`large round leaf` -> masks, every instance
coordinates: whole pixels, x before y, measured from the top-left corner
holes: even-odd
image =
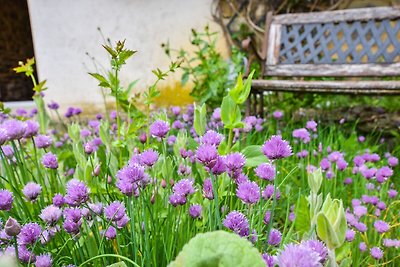
[[[216,231],[197,235],[186,244],[175,260],[168,265],[170,267],[228,267],[232,266],[239,267],[265,267],[265,264],[258,250],[247,240],[238,236],[237,234],[230,233],[223,231]]]

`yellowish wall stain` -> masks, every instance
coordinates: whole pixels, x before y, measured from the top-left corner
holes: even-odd
[[[175,81],[163,84],[159,88],[160,94],[155,100],[155,104],[160,107],[171,106],[185,106],[191,104],[195,101],[193,97],[190,94],[191,89],[190,85],[181,86],[180,81]]]

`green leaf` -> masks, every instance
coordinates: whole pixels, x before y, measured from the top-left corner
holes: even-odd
[[[310,231],[311,224],[309,208],[308,207],[308,202],[305,196],[301,195],[297,205],[296,204],[295,212],[296,216],[295,217],[295,228],[301,236]]]
[[[246,80],[247,81],[243,84],[242,76],[240,73],[238,76],[236,86],[229,93],[229,94],[235,102],[237,105],[244,103],[248,97],[250,93],[251,89],[251,85],[252,77],[254,74],[255,70],[253,70]]]
[[[255,167],[263,163],[269,162],[268,161],[267,157],[263,154],[261,150],[261,146],[257,145],[251,145],[246,147],[242,150],[242,154],[245,156],[246,160],[246,164],[244,164],[248,167]]]
[[[206,114],[206,107],[204,103],[203,105],[199,106],[195,105],[194,120],[194,126],[196,133],[200,136],[201,136],[205,133],[206,127],[206,121],[207,123]]]
[[[111,87],[109,83],[105,77],[97,73],[87,73],[96,79],[100,82],[99,85],[101,87]]]
[[[43,80],[43,81],[39,83],[35,86],[34,87],[33,89],[34,91],[39,93],[47,89],[48,88],[44,88],[44,86],[46,82],[46,80]]]
[[[250,266],[255,267],[264,267],[265,265],[260,253],[248,240],[240,237],[236,234],[223,231],[217,231],[198,234],[187,243],[174,261],[167,266],[172,267],[221,267],[225,266],[246,267]]]
[[[319,168],[313,172],[308,174],[308,183],[311,190],[314,194],[317,194],[321,186],[323,180],[321,168]]]
[[[229,95],[224,97],[221,106],[221,119],[224,124],[224,127],[228,129],[232,129],[237,128],[234,126],[240,126],[241,118],[241,113],[239,108],[230,96]]]
[[[333,249],[337,247],[338,247],[339,241],[335,232],[327,217],[326,217],[324,213],[320,212],[317,216],[317,231],[318,237],[326,243],[328,248],[332,250]]]
[[[188,82],[189,78],[189,74],[188,72],[184,72],[182,76],[181,81],[182,86],[183,86]]]
[[[126,263],[124,262],[117,262],[119,263],[115,263],[107,266],[108,267],[127,267]]]
[[[107,45],[103,45],[103,48],[107,50],[107,52],[113,57],[111,58],[116,58],[117,56],[117,52],[113,50],[113,48]]]

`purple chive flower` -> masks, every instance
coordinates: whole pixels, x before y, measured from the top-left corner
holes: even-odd
[[[172,113],[176,116],[178,116],[180,114],[181,110],[182,109],[178,106],[172,106],[170,109]]]
[[[367,227],[364,223],[360,222],[356,222],[358,223],[355,223],[354,227],[360,232],[366,232],[368,228]]]
[[[303,150],[297,153],[296,154],[297,157],[300,158],[306,158],[308,155],[308,151],[307,150]]]
[[[183,205],[186,204],[187,200],[185,196],[183,195],[181,195],[174,193],[171,195],[170,195],[169,199],[169,203],[175,207],[179,205]]]
[[[38,133],[39,129],[39,125],[36,121],[28,120],[26,122],[26,129],[23,137],[26,138],[30,138],[34,136]]]
[[[182,129],[184,128],[184,124],[179,120],[175,120],[172,124],[172,128],[175,129],[179,129],[177,130]]]
[[[173,189],[174,194],[184,196],[186,197],[187,196],[195,193],[195,190],[193,186],[194,182],[194,180],[192,179],[181,179],[174,185],[172,191]]]
[[[14,154],[14,152],[13,148],[9,145],[5,145],[0,148],[3,150],[4,155],[8,158],[12,158]]]
[[[255,170],[255,172],[258,177],[265,180],[273,181],[275,177],[276,173],[276,171],[275,166],[269,163],[261,163]]]
[[[267,200],[273,197],[274,197],[274,185],[267,185],[265,189],[264,189],[262,193],[262,197]],[[280,198],[280,193],[279,189],[277,189],[276,194],[276,200],[279,200]]]
[[[56,194],[53,198],[53,205],[54,205],[58,207],[62,207],[64,205],[65,201],[63,195],[62,195],[58,193],[59,194]]]
[[[117,179],[129,181],[129,182],[134,183],[138,182],[144,179],[145,175],[144,171],[144,167],[137,164],[129,164],[129,165],[118,171],[116,175]]]
[[[389,190],[388,191],[388,197],[393,199],[394,198],[397,196],[398,192],[396,190],[392,189],[391,189]]]
[[[36,259],[36,255],[32,252],[27,249],[25,245],[21,245],[19,246],[18,247],[18,256],[20,260],[24,263],[28,263],[29,261],[34,262]]]
[[[282,235],[279,230],[273,229],[272,228],[269,234],[268,243],[268,244],[274,246],[276,246],[280,244],[282,237]]]
[[[367,207],[360,205],[358,205],[353,208],[354,212],[355,215],[360,218],[361,217],[367,214]]]
[[[10,119],[3,122],[2,127],[5,131],[6,140],[16,140],[20,139],[24,136],[26,129],[26,124],[23,122],[18,120],[12,119]]]
[[[0,234],[0,239],[7,239],[7,240],[11,239],[11,237],[17,236],[20,232],[21,231],[21,227],[17,220],[11,217],[9,217],[4,226],[4,228],[2,232],[2,234]],[[2,235],[5,233],[5,236]]]
[[[247,182],[240,183],[238,186],[236,193],[238,198],[240,198],[244,203],[249,204],[253,204],[258,202],[260,198],[260,188],[257,183],[249,181],[245,181]]]
[[[399,161],[397,157],[391,156],[388,158],[388,165],[392,167],[393,167],[397,166]]]
[[[116,228],[112,227],[114,226],[109,226],[105,232],[104,234],[107,240],[110,240],[115,238],[117,234],[117,232]]]
[[[93,145],[89,142],[88,142],[84,144],[84,150],[86,154],[90,155],[94,150]]]
[[[348,165],[348,164],[343,158],[339,158],[341,159],[338,159],[336,163],[338,170],[342,171],[346,169]]]
[[[45,148],[50,147],[53,141],[50,136],[44,135],[39,135],[34,138],[34,141],[37,148]]]
[[[363,136],[359,136],[358,139],[359,142],[361,143],[365,141],[365,137]]]
[[[278,266],[295,267],[318,267],[322,266],[320,262],[321,258],[317,252],[313,251],[310,247],[300,244],[296,245],[292,244],[287,244],[289,245],[285,245],[284,250],[280,251],[276,258],[276,262],[275,262]]]
[[[150,167],[154,165],[158,159],[158,153],[151,149],[143,151],[140,155],[140,161],[141,163]]]
[[[103,204],[99,202],[97,203],[89,203],[88,205],[91,211],[93,211],[95,214],[100,215],[102,214],[103,210]]]
[[[167,144],[171,146],[175,144],[176,140],[176,136],[174,135],[170,135],[167,139]]]
[[[163,138],[166,136],[170,129],[169,125],[164,121],[160,120],[158,120],[153,123],[153,124],[150,125],[150,134],[155,137]]]
[[[263,259],[266,265],[266,267],[273,267],[275,266],[274,261],[274,260],[273,256],[272,256],[267,253],[263,253],[262,256]]]
[[[345,237],[346,241],[350,242],[354,240],[355,236],[355,234],[356,234],[354,230],[350,229],[349,228],[346,232]]]
[[[383,167],[377,170],[376,174],[375,174],[377,182],[382,183],[386,181],[387,179],[393,175],[393,170],[386,166]]]
[[[115,221],[117,221],[121,220],[126,214],[126,210],[124,204],[119,201],[113,201],[109,206],[105,207],[104,212],[104,214],[107,219],[108,220],[117,222]]]
[[[360,167],[365,163],[365,161],[363,157],[358,155],[359,156],[356,156],[354,157],[353,162],[354,162],[355,166]]]
[[[51,267],[52,265],[52,260],[51,255],[47,253],[48,254],[42,254],[36,257],[35,266],[36,267]]]
[[[304,246],[305,246],[309,247],[312,251],[317,252],[321,259],[320,260],[321,263],[324,263],[326,259],[328,254],[328,250],[324,244],[324,243],[318,240],[307,240],[300,243]]]
[[[204,144],[210,145],[219,146],[219,145],[222,141],[223,140],[223,136],[220,134],[212,130],[208,130],[202,137],[201,139],[201,143]]]
[[[146,133],[143,132],[141,135],[140,133],[139,140],[142,144],[146,143],[147,139],[147,137]]]
[[[374,222],[374,228],[375,228],[377,232],[381,233],[385,233],[386,232],[390,229],[390,225],[384,221],[380,220]]]
[[[202,213],[202,206],[198,204],[193,204],[195,205],[191,205],[189,209],[189,214],[191,217],[197,219],[195,218],[200,218]]]
[[[277,120],[278,120],[282,119],[284,114],[283,111],[279,110],[277,110],[273,112],[273,117]]]
[[[28,185],[27,183],[23,189],[23,192],[26,198],[27,199],[31,201],[35,201],[41,192],[42,189],[40,185],[33,182],[29,182]]]
[[[42,210],[40,215],[39,216],[41,219],[49,225],[53,225],[57,223],[61,217],[62,213],[61,209],[53,205],[49,205],[51,206],[48,206]]]
[[[376,205],[376,207],[380,210],[385,210],[386,209],[386,205],[385,202],[381,201],[379,201]]]
[[[302,129],[295,129],[292,134],[293,137],[296,138],[300,139],[305,144],[310,142],[310,135],[308,131],[304,128],[300,128]]]
[[[392,247],[399,248],[400,246],[400,240],[396,239],[390,239],[387,238],[383,239],[383,245],[386,247]]]
[[[43,164],[45,168],[56,169],[58,168],[58,161],[56,155],[55,155],[50,152],[46,153],[48,154],[43,155],[42,160],[42,164]]]
[[[1,189],[0,192],[0,210],[6,211],[10,211],[12,207],[13,201],[13,194],[9,191],[5,189]]]
[[[377,171],[377,169],[375,168],[369,168],[364,165],[360,167],[360,171],[362,176],[368,180],[375,176],[375,175]]]
[[[327,158],[323,158],[320,163],[320,165],[321,169],[325,171],[331,168],[331,164],[329,160]]]
[[[365,242],[360,242],[359,246],[359,250],[362,252],[365,252],[367,250],[367,246]]]
[[[208,178],[204,180],[203,187],[203,196],[208,199],[210,200],[214,199],[212,184],[212,182],[210,178]]]
[[[223,157],[219,156],[218,156],[214,166],[212,167],[211,172],[212,173],[215,175],[219,175],[225,172],[227,168],[226,167],[225,161]]]
[[[82,113],[82,109],[80,108],[74,108],[73,111],[73,115],[78,115]]]
[[[67,188],[67,192],[64,198],[66,203],[71,206],[78,206],[87,201],[89,197],[89,194],[88,189],[84,182],[82,182],[77,179],[73,179],[69,181],[68,182],[66,186]]]
[[[245,237],[249,235],[249,223],[245,215],[237,211],[233,211],[228,214],[223,222],[223,225],[227,228],[233,231],[242,237]]]
[[[271,212],[268,210],[267,210],[264,216],[263,223],[264,221],[264,224],[268,225],[270,222],[271,216]]]
[[[1,124],[0,126],[0,146],[4,144],[7,140],[7,133],[5,129],[1,127]]]
[[[306,123],[306,127],[307,129],[312,131],[315,132],[317,131],[317,126],[318,124],[313,120],[311,120]]]
[[[225,162],[227,169],[231,172],[229,173],[233,173],[237,171],[242,169],[246,162],[245,158],[242,153],[234,152],[236,153],[232,153],[225,156]]]
[[[278,136],[275,135],[265,142],[261,149],[265,156],[271,160],[279,159],[288,157],[292,155],[292,149],[287,141],[283,140],[281,136],[277,135]]]
[[[370,249],[370,253],[372,257],[378,260],[382,258],[383,256],[383,251],[378,247],[373,247]]]
[[[352,178],[348,177],[344,179],[343,183],[346,185],[352,184],[353,182]]]
[[[216,162],[218,157],[218,153],[216,147],[212,145],[208,145],[207,144],[199,146],[196,152],[196,157],[199,162],[210,169],[214,166]]]
[[[21,229],[21,231],[18,237],[19,244],[24,245],[29,245],[27,244],[33,245],[40,237],[42,230],[42,228],[36,223],[27,223],[29,224],[25,224]]]
[[[49,109],[53,110],[57,110],[59,108],[59,104],[53,101],[52,101],[47,105]]]

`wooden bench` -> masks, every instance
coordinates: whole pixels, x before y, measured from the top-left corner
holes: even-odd
[[[252,80],[252,92],[247,103],[247,114],[263,113],[263,91],[278,91],[353,94],[388,95],[400,94],[400,81],[392,78],[400,75],[400,7],[379,7],[377,8],[366,8],[332,11],[278,15],[274,16],[272,12],[268,12],[266,18],[264,39],[260,57],[266,62],[262,67],[263,76],[269,78],[264,80]],[[312,81],[308,77],[336,77],[336,79],[320,79]],[[392,77],[388,80],[382,77]]]

